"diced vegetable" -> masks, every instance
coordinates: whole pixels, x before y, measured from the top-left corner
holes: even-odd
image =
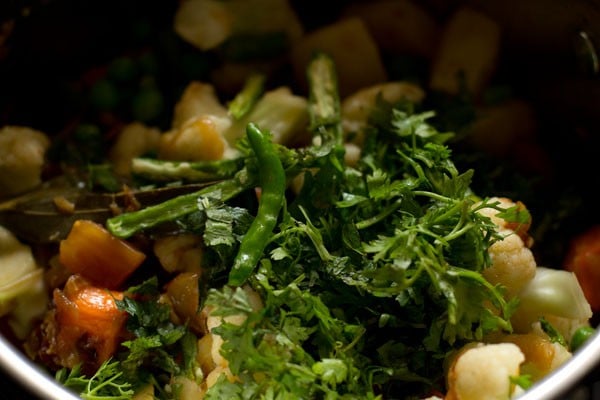
[[[217,96],[214,87],[210,84],[195,81],[188,84],[176,105],[175,104],[172,128],[181,128],[188,120],[204,115],[208,115],[218,117],[227,117],[228,113],[226,107],[222,105]]]
[[[228,147],[227,143],[221,134],[231,125],[229,118],[218,117],[211,115],[201,115],[201,116],[189,119],[178,129],[174,129],[162,135],[159,144],[159,157],[168,160],[194,161],[213,160],[217,160],[223,158]]]
[[[111,148],[109,153],[109,157],[114,167],[115,172],[119,174],[126,175],[130,173],[132,159],[153,151],[157,151],[160,135],[159,129],[149,127],[139,122],[134,122],[124,127]]]
[[[35,260],[31,251],[30,247],[19,242],[17,238],[8,230],[0,225],[0,264],[3,268],[0,268],[0,281],[4,285],[22,279],[23,276],[34,271],[37,267]],[[6,297],[2,294],[0,294],[0,298]]]
[[[281,144],[285,144],[296,143],[306,141],[306,136],[308,121],[307,100],[303,97],[294,95],[288,87],[280,87],[266,92],[257,102],[248,114],[239,120],[235,121],[231,127],[223,133],[228,142],[232,145],[240,138],[244,136],[247,124],[251,122],[255,124],[261,129],[270,131],[273,136],[273,142]]]
[[[436,54],[433,58],[430,85],[432,89],[455,94],[461,89],[460,74],[464,75],[465,88],[476,96],[480,95],[495,69],[500,47],[500,30],[498,24],[481,13],[469,8],[460,8],[449,20],[442,33],[442,37]]]
[[[175,313],[180,320],[180,324],[185,324],[189,326],[195,331],[199,333],[203,332],[203,326],[199,311],[199,301],[200,297],[199,282],[199,274],[190,272],[182,272],[167,284],[166,289],[166,294]]]
[[[524,363],[521,366],[521,374],[530,375],[533,380],[539,380],[560,365],[570,357],[566,348],[556,343],[554,343],[548,338],[537,333],[527,333],[525,334],[517,334],[501,335],[499,342],[506,343],[512,343],[517,345],[525,357]]]
[[[207,50],[216,47],[225,41],[232,33],[233,17],[227,8],[226,3],[218,1],[202,0],[191,0],[182,2],[175,15],[174,28],[177,33],[185,40],[202,50]]]
[[[520,372],[520,365],[524,360],[524,356],[518,346],[511,343],[501,343],[499,344],[489,344],[469,345],[457,356],[448,373],[448,392],[445,399],[452,400],[510,399],[515,389],[508,379],[512,376],[518,376]]]
[[[84,370],[94,370],[107,360],[114,355],[122,338],[126,314],[118,309],[115,300],[123,299],[123,293],[111,291],[93,285],[79,275],[73,275],[67,282],[63,290],[54,290],[53,299],[56,307],[55,322],[55,332],[51,329],[46,332],[54,332],[55,337],[49,338],[56,345],[51,349],[55,354],[59,365],[72,368],[81,363]]]
[[[595,312],[600,311],[600,225],[590,228],[572,240],[570,247],[564,262],[565,269],[574,273],[578,280],[582,288],[586,298]]]
[[[219,46],[234,34],[248,33],[284,32],[290,41],[296,40],[302,33],[303,29],[297,17],[287,1],[275,0],[230,0],[225,2],[213,0],[189,0],[182,2],[176,13],[174,27],[176,32],[185,40],[203,50],[208,50]],[[270,10],[266,14],[264,10]]]
[[[381,49],[394,54],[412,54],[430,58],[436,47],[439,34],[439,30],[435,19],[423,9],[416,2],[408,0],[382,0],[380,1],[373,1],[353,3],[345,10],[344,15],[359,17],[364,20],[369,30]]]
[[[537,127],[537,122],[532,107],[526,102],[522,100],[512,100],[498,105],[483,107],[478,110],[478,116],[469,129],[469,141],[478,148],[496,156],[505,156],[514,151],[514,146],[518,146],[522,142],[529,142],[533,140]]]
[[[48,137],[42,132],[30,128],[18,126],[7,126],[0,129],[0,198],[10,195],[18,194],[34,187],[41,182],[41,174],[45,153],[50,144]]]
[[[538,321],[541,317],[554,316],[575,320],[588,320],[592,315],[592,311],[587,301],[574,273],[562,270],[556,270],[542,267],[538,267],[534,278],[519,292],[520,304],[512,319],[514,328],[523,331],[529,331],[532,324]]]
[[[90,280],[93,284],[111,289],[118,288],[141,264],[145,258],[145,254],[126,242],[113,236],[99,224],[86,220],[77,220],[68,236],[60,244],[60,262],[74,274],[79,274]]]
[[[6,316],[9,325],[17,338],[24,339],[30,333],[33,323],[47,310],[48,297],[44,277],[44,270],[38,267],[30,247],[21,243],[6,229],[0,226],[0,316]]]
[[[340,94],[342,97],[366,86],[383,82],[387,79],[387,74],[384,68],[379,51],[373,39],[362,20],[358,18],[349,18],[321,28],[306,35],[300,40],[292,50],[291,56],[297,82],[302,82],[306,85],[306,69],[315,51],[320,51],[330,55],[337,66],[344,66],[338,69],[338,78]]]
[[[375,109],[377,99],[379,96],[384,100],[393,104],[402,100],[417,104],[422,102],[425,97],[425,92],[417,85],[407,82],[386,82],[388,83],[378,84],[361,89],[343,99],[341,106],[342,118],[342,122],[345,133],[354,135],[351,140],[361,146],[364,140],[364,134],[363,130],[367,124],[370,113]]]

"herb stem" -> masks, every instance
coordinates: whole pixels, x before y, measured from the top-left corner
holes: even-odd
[[[394,202],[383,209],[380,213],[369,218],[358,222],[355,225],[358,230],[368,228],[381,221],[385,218],[391,214],[401,206],[402,200],[403,199],[399,199]]]

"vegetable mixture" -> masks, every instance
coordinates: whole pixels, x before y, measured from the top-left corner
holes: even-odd
[[[498,24],[476,10],[461,6],[441,22],[416,3],[403,0],[347,4],[335,19],[307,25],[299,10],[284,0],[187,0],[177,4],[172,30],[193,56],[203,55],[216,64],[209,79],[188,79],[171,109],[157,77],[143,79],[142,94],[119,102],[116,96],[134,74],[133,56],[118,58],[93,79],[88,91],[91,110],[60,137],[29,126],[8,125],[0,130],[0,237],[0,305],[5,331],[31,359],[55,375],[58,382],[86,399],[419,399],[472,400],[514,398],[562,364],[594,333],[590,318],[600,307],[593,282],[598,282],[598,228],[575,239],[564,264],[544,266],[536,261],[533,232],[536,222],[523,199],[489,191],[470,156],[499,164],[519,141],[536,150],[532,108],[525,101],[510,95],[494,104],[483,101],[490,89],[502,37]],[[521,158],[535,170],[544,159]]]

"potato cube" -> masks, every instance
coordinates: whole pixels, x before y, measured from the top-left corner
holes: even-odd
[[[359,17],[363,19],[378,45],[381,49],[394,54],[412,54],[429,58],[434,54],[437,44],[439,33],[437,23],[431,15],[414,2],[407,0],[384,0],[380,1],[355,3],[345,10],[344,15]]]
[[[342,96],[349,94],[363,87],[382,82],[387,80],[387,75],[382,62],[379,51],[372,37],[361,19],[353,17],[344,19],[309,33],[294,46],[291,56],[295,75],[301,86],[307,88],[306,69],[315,51],[321,51],[330,55],[337,66],[339,89]]]
[[[500,42],[501,36],[500,29],[497,23],[481,13],[468,8],[461,8],[452,16],[443,30],[440,44],[437,52],[433,60],[429,88],[453,94],[459,93],[460,87],[460,74],[464,74],[466,88],[475,96],[479,96],[488,83],[495,69],[500,49]]]

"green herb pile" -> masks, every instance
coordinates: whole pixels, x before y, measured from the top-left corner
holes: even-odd
[[[149,232],[166,221],[176,221],[181,230],[202,234],[206,248],[203,306],[210,306],[216,316],[245,315],[242,325],[225,322],[212,331],[225,339],[221,350],[237,380],[231,382],[223,376],[207,393],[206,399],[335,399],[416,398],[432,390],[444,390],[443,374],[446,357],[466,343],[478,340],[491,331],[511,331],[509,319],[515,304],[505,302],[501,288],[490,285],[480,274],[491,263],[486,249],[499,238],[491,221],[476,211],[498,204],[479,198],[469,189],[474,171],[457,171],[447,142],[453,134],[439,132],[430,122],[435,113],[416,109],[412,104],[389,104],[380,100],[370,119],[360,160],[351,166],[345,163],[335,69],[328,56],[318,55],[309,68],[312,146],[294,150],[270,143],[270,134],[251,123],[239,145],[242,161],[236,171],[219,172],[218,163],[208,163],[220,181],[196,192],[132,213],[111,218],[106,225],[114,235],[127,238],[139,232]],[[127,343],[129,352],[105,365],[136,387],[139,381],[160,383],[162,374],[184,374],[193,378],[197,367],[188,356],[195,346],[186,333],[164,321],[153,327],[131,328],[136,339]],[[163,310],[120,303],[138,321],[157,321]],[[255,310],[242,286],[249,285],[261,295],[265,307]],[[158,355],[165,367],[149,379],[150,358]],[[292,193],[288,184],[299,176],[304,180],[300,192]],[[181,362],[177,369],[166,362],[167,355]],[[262,188],[258,203],[252,201],[255,186]],[[517,214],[511,209],[500,215],[514,221]],[[155,395],[168,398],[166,391]]]

